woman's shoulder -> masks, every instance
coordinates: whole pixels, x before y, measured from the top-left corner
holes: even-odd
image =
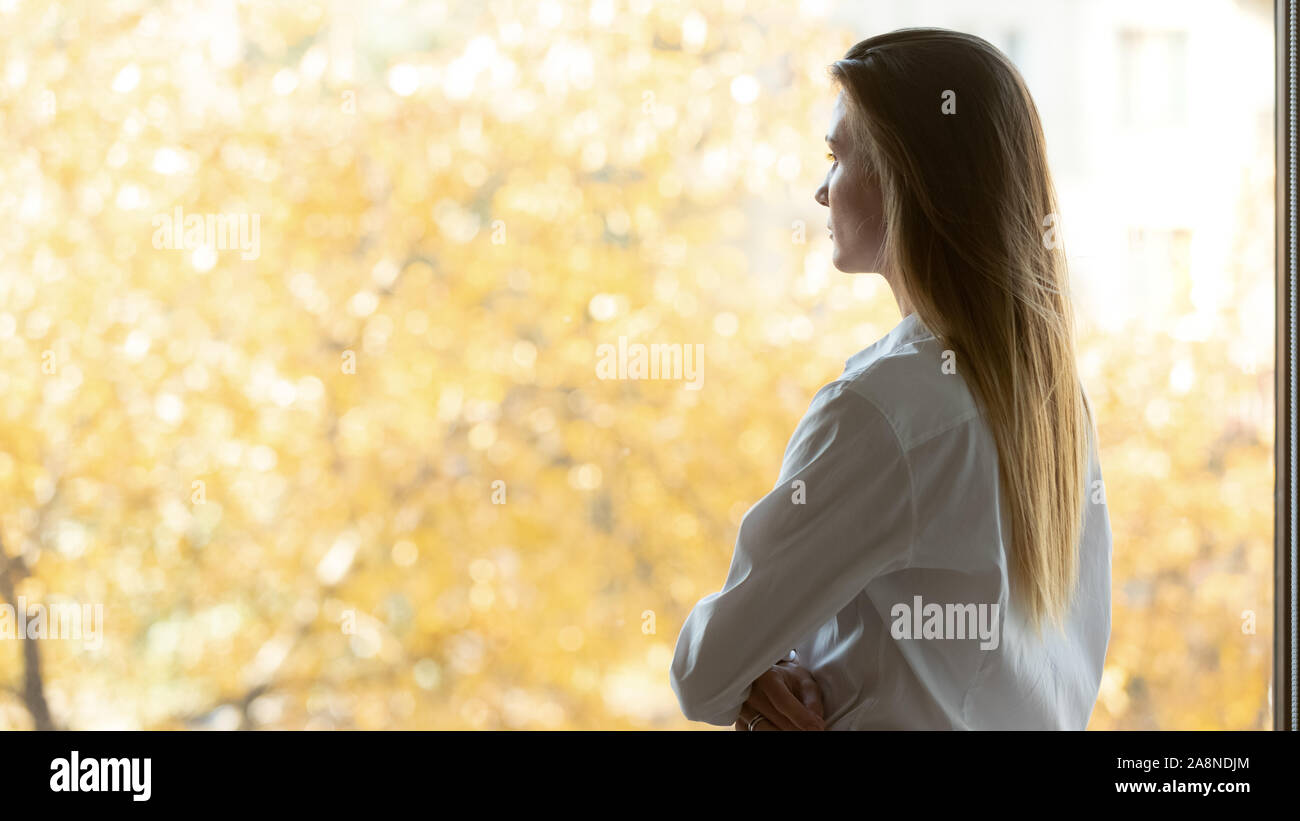
[[[905,451],[945,432],[955,431],[964,424],[979,418],[979,409],[961,373],[961,365],[952,351],[944,349],[934,336],[909,341],[872,360],[869,365],[845,373],[829,386],[828,396],[850,394],[869,401],[889,421]]]

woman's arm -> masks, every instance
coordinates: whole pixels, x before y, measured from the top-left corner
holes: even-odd
[[[877,575],[905,567],[910,556],[914,514],[907,458],[890,423],[875,404],[853,390],[849,383],[835,382],[820,391],[797,428],[787,449],[782,482],[746,513],[723,589],[700,600],[687,618],[677,642],[671,673],[672,685],[686,717],[721,726],[734,724],[757,679],[803,638],[845,606]]]

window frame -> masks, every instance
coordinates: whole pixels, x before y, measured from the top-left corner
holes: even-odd
[[[1275,334],[1275,567],[1273,689],[1274,729],[1297,731],[1297,602],[1297,373],[1296,348],[1297,292],[1296,179],[1297,125],[1297,0],[1275,0],[1275,170],[1276,201],[1275,218],[1276,263]]]

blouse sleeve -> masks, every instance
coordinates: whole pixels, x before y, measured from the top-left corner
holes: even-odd
[[[848,604],[873,578],[908,566],[915,518],[908,463],[892,425],[875,404],[841,381],[820,390],[790,439],[779,484],[749,510],[743,518],[724,588],[700,600],[689,614],[677,639],[670,680],[686,718],[721,726],[734,724],[756,678],[789,652],[794,645]]]

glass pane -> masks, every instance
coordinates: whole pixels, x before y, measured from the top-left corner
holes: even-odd
[[[860,39],[907,25],[934,25],[978,33],[1006,51],[1024,75],[1044,121],[1079,315],[1079,363],[1097,418],[1114,541],[1113,634],[1092,728],[1268,728],[1272,628],[1273,4],[930,0],[418,2],[214,3],[0,3],[0,198],[10,216],[0,228],[0,514],[6,603],[36,612],[61,602],[90,608],[82,639],[40,641],[40,696],[23,687],[26,644],[0,640],[0,729],[56,724],[72,728],[686,728],[667,675],[681,619],[724,580],[741,517],[775,482],[785,444],[816,390],[900,319],[881,279],[835,271],[814,193],[826,170],[824,134],[833,94],[824,68]],[[645,353],[645,378],[626,378],[633,351]],[[624,373],[602,379],[605,357]]]

